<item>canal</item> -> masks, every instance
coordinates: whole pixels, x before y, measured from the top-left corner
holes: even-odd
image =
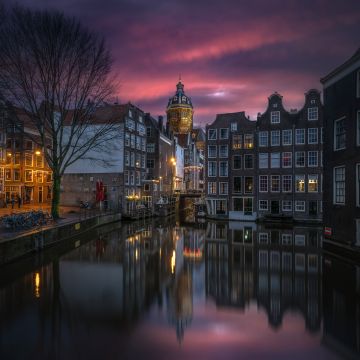
[[[250,223],[224,222],[181,223],[170,218],[128,223],[111,224],[36,255],[0,268],[0,359],[290,359],[325,359],[360,358],[360,266],[344,262],[321,252],[322,237],[320,228],[299,226],[279,229],[276,225],[268,226]]]

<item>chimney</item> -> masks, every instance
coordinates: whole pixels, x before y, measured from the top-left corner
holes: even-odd
[[[160,131],[163,132],[163,116],[158,116],[158,122]]]

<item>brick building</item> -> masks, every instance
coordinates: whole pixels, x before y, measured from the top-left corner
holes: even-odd
[[[283,106],[282,97],[276,92],[269,97],[267,110],[257,118],[257,169],[257,182],[258,214],[260,218],[275,218],[283,216],[299,220],[307,220],[322,221],[322,135],[323,123],[322,106],[320,98],[320,93],[316,90],[310,90],[305,95],[305,104],[300,111],[293,110],[289,112]]]
[[[340,244],[360,246],[360,48],[352,57],[321,79],[324,88],[325,130],[324,161],[324,226],[330,228],[328,233],[331,239]]]

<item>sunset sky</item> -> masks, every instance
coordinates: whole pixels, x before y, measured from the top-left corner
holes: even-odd
[[[195,112],[194,123],[204,125],[213,121],[217,113],[245,111],[252,119],[256,119],[256,113],[265,111],[268,97],[274,90],[283,95],[285,108],[302,108],[305,93],[310,88],[321,89],[319,79],[352,55],[360,46],[360,0],[218,0],[65,0],[16,0],[18,4],[34,8],[62,10],[65,14],[77,17],[89,28],[104,35],[114,57],[114,73],[119,77],[121,85],[117,95],[121,103],[129,101],[155,116],[164,114],[168,99],[174,92],[180,74],[185,87],[186,94],[192,98]],[[5,0],[5,4],[16,3],[11,0]]]

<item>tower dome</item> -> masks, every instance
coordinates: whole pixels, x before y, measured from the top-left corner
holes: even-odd
[[[175,95],[169,99],[167,107],[167,120],[169,124],[171,130],[175,133],[185,134],[192,130],[193,120],[193,106],[190,98],[185,95],[184,89],[184,85],[180,79],[176,87],[177,89]]]

